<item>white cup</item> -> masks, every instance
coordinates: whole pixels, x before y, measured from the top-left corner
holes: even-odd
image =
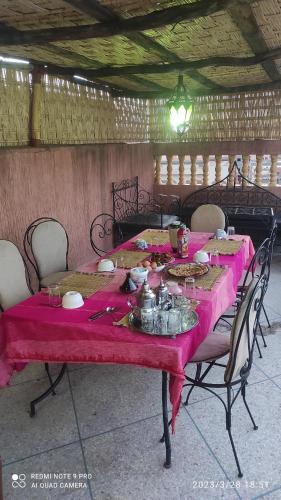
[[[101,259],[98,264],[98,271],[101,272],[113,272],[115,268],[114,265],[114,263],[109,259]]]
[[[82,296],[79,292],[75,291],[69,291],[63,296],[62,301],[62,307],[66,309],[75,309],[81,307],[84,303]]]

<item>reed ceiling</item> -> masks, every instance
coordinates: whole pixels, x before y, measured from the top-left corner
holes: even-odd
[[[0,55],[27,58],[35,65],[47,65],[51,73],[72,76],[76,74],[103,85],[108,85],[114,94],[141,97],[167,96],[176,83],[179,70],[185,72],[185,82],[193,95],[230,93],[239,91],[281,87],[281,0],[178,0],[172,1],[152,0],[33,0],[0,0]]]

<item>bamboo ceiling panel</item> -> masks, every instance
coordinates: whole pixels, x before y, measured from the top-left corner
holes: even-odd
[[[169,26],[156,30],[148,30],[145,33],[183,59],[188,60],[201,59],[213,56],[251,56],[253,54],[249,46],[241,34],[238,28],[227,13],[221,12],[202,18],[191,21],[178,23],[176,26]]]
[[[46,28],[75,25],[80,24],[91,24],[92,21],[85,15],[71,7],[71,5],[61,0],[1,0],[0,5],[0,22],[6,23],[10,26],[14,27],[20,30],[31,29]]]
[[[201,71],[199,72],[216,83],[228,87],[233,87],[243,85],[250,85],[254,83],[262,83],[269,82],[270,79],[265,71],[261,65],[254,65],[256,66],[240,67],[220,67],[218,68],[214,67],[210,67],[199,70]]]
[[[264,0],[253,4],[253,9],[255,16],[257,22],[265,40],[268,47],[269,48],[281,47],[281,0]]]
[[[94,39],[75,41],[56,42],[55,45],[72,51],[87,57],[97,60],[102,64],[109,65],[116,65],[137,64],[159,62],[159,59],[143,48],[131,42],[126,38],[122,36],[116,36],[105,39]]]

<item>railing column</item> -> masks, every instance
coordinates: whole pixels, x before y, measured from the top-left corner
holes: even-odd
[[[204,155],[203,158],[203,184],[204,186],[208,186],[209,184],[209,155]]]
[[[196,163],[197,155],[190,155],[191,163],[191,185],[193,185],[193,186],[197,184],[196,181]]]
[[[221,179],[221,169],[222,155],[215,155],[216,164],[215,171],[215,182],[219,182]]]
[[[179,185],[183,185],[185,184],[184,173],[184,167],[185,155],[180,155],[179,158]]]
[[[161,156],[157,156],[155,160],[155,184],[160,185],[161,183]]]
[[[276,186],[277,184],[277,165],[278,155],[271,155],[271,164],[270,177],[270,181],[269,186]]]
[[[256,155],[256,184],[260,186],[261,184],[262,186],[262,169],[263,155]]]
[[[236,174],[236,171],[232,170],[233,165],[236,158],[236,155],[230,155],[228,156],[229,160],[229,185],[233,186],[234,184],[234,178]]]
[[[243,176],[247,178],[248,180],[249,176],[249,167],[250,155],[242,155],[243,162],[242,171]],[[242,180],[242,185],[245,186],[249,183],[243,179]]]
[[[173,183],[173,174],[172,167],[173,155],[169,155],[168,157],[167,155],[167,183],[168,185],[172,185]]]

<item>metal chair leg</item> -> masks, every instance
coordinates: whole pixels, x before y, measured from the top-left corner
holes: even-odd
[[[30,417],[34,417],[36,412],[35,413],[35,408],[36,404],[37,404],[46,398],[49,394],[53,393],[54,395],[54,389],[59,383],[63,377],[64,374],[67,366],[65,362],[62,367],[60,372],[57,378],[52,383],[48,389],[41,395],[32,401],[31,400],[30,407]]]
[[[227,429],[233,452],[238,471],[238,477],[241,478],[243,477],[243,474],[241,470],[240,465],[237,454],[232,435],[231,430],[231,388],[227,386],[227,398],[226,419],[226,429]]]
[[[267,344],[266,344],[264,336],[260,322],[258,322],[258,325],[263,342],[265,348],[266,346],[267,348]]]
[[[248,405],[246,399],[246,387],[245,383],[242,387],[241,392],[245,406],[249,415],[253,425],[253,429],[256,430],[258,429],[258,427],[255,422]]]
[[[171,466],[171,446],[169,428],[168,416],[167,399],[167,372],[162,371],[162,407],[163,419],[164,435],[164,439],[166,450],[166,459],[164,465],[165,468],[170,468]]]
[[[196,371],[195,380],[199,380],[201,373],[202,367],[202,363],[198,363],[196,367]],[[188,403],[191,393],[193,390],[195,386],[193,385],[192,385],[189,390],[185,401],[184,404],[186,407],[188,404]]]
[[[50,384],[50,385],[52,389],[52,394],[55,395],[56,395],[56,393],[54,389],[53,388],[53,382],[49,369],[49,365],[50,364],[46,363],[44,364],[45,368]]]
[[[266,310],[264,304],[262,304],[262,309],[266,318],[267,322],[269,328],[271,328],[271,326]]]
[[[255,342],[258,349],[260,359],[261,358],[263,358],[263,356],[262,356],[259,344],[257,337],[255,337]]]

